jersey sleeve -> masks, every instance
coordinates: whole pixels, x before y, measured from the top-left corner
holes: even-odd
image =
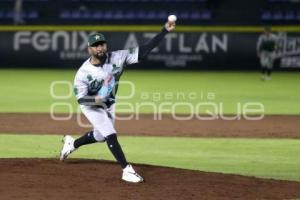
[[[139,48],[137,47],[133,48],[130,48],[126,50],[122,50],[118,51],[118,55],[119,54],[121,59],[125,65],[129,64],[133,64],[138,63],[138,60]]]
[[[82,80],[81,81],[80,74],[77,74],[74,81],[74,92],[77,99],[79,99],[87,95],[88,93],[88,84],[86,83]]]

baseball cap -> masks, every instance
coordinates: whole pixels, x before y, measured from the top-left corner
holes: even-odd
[[[106,40],[103,34],[99,33],[95,33],[88,36],[88,46],[92,46],[97,43],[100,42],[106,42]]]

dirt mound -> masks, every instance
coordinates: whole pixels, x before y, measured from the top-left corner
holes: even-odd
[[[238,199],[300,199],[300,182],[283,181],[271,180],[215,173],[210,173],[180,169],[139,165],[134,168],[145,177],[146,182],[141,184],[131,184],[120,181],[121,171],[118,164],[96,160],[69,160],[63,163],[53,159],[0,159],[0,200],[59,200],[64,199],[68,200],[91,199],[112,200],[119,199],[150,200],[179,199],[183,200]],[[117,121],[117,129],[120,135],[182,136],[205,137],[249,137],[272,138],[300,138],[299,132],[300,126],[299,120],[300,116],[267,116],[263,119],[258,121],[240,120],[223,120],[219,119],[210,121],[201,120],[194,118],[187,121],[176,121],[169,115],[164,115],[162,120],[153,120],[153,115],[140,115],[139,120],[135,120]],[[79,127],[75,114],[69,120],[61,121],[51,120],[50,114],[18,113],[0,113],[1,124],[0,133],[68,134],[80,134],[91,129]],[[82,117],[84,124],[89,123]],[[56,115],[61,117],[65,115]]]
[[[121,171],[117,163],[94,160],[84,160],[70,159],[63,163],[53,159],[0,159],[0,189],[1,199],[10,200],[30,200],[45,199],[49,200],[68,199],[76,200],[79,199],[97,199],[106,200],[125,199],[146,200],[170,199],[174,200],[179,199],[184,200],[199,199],[289,199],[300,198],[300,183],[287,181],[279,181],[246,177],[235,175],[229,175],[171,168],[150,166],[146,165],[135,165],[136,170],[142,174],[145,178],[146,182],[139,184],[131,184],[120,181]]]
[[[154,120],[153,114],[139,114],[137,121],[134,116],[132,120],[116,120],[116,128],[120,135],[131,135],[164,136],[181,136],[204,137],[244,137],[267,138],[300,138],[299,130],[300,128],[300,115],[290,116],[265,116],[262,120],[254,121],[242,119],[240,120],[232,120],[218,119],[209,121],[205,120],[201,120],[195,117],[189,120],[176,120],[170,115],[162,115],[162,120]],[[82,134],[92,129],[87,127],[86,128],[80,127],[78,121],[81,121],[86,125],[90,125],[82,114],[79,120],[76,115],[71,115],[69,120],[53,120],[49,113],[0,113],[0,118],[1,124],[0,129],[0,133],[20,133],[43,134]],[[60,114],[56,114],[56,118],[68,118],[69,115]],[[125,118],[125,115],[120,116]]]

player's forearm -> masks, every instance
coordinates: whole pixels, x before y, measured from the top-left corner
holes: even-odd
[[[83,97],[79,99],[78,98],[78,102],[80,105],[91,106],[100,106],[104,104],[104,100],[98,95],[94,96],[88,96],[88,95]]]
[[[139,46],[139,52],[138,59],[139,61],[146,57],[151,51],[153,49],[158,46],[161,41],[162,41],[164,37],[168,32],[165,27],[157,34],[157,35],[148,42],[146,44]]]

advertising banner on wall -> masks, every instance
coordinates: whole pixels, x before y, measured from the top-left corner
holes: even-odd
[[[277,58],[279,58],[280,62],[279,66],[282,68],[300,68],[300,33],[285,33],[283,32],[278,34],[278,39],[279,37],[276,55]]]
[[[210,70],[234,70],[232,69],[244,70],[259,69],[260,67],[256,52],[256,43],[260,33],[254,32],[170,32],[164,39],[157,48],[156,47],[142,64],[133,65],[132,68],[137,69],[177,69]],[[0,31],[0,47],[1,51],[0,58],[1,62],[0,67],[5,67],[58,68],[64,69],[67,68],[78,68],[84,60],[88,58],[87,47],[87,39],[89,34],[94,33],[87,31]],[[277,64],[279,68],[300,68],[300,33],[278,33],[279,37],[277,53]],[[105,32],[104,34],[108,42],[108,47],[110,51],[125,49],[141,45],[155,36],[156,32]]]

